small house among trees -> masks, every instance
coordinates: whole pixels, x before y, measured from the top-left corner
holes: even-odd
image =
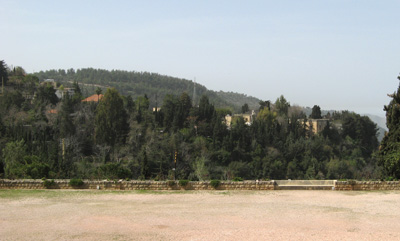
[[[303,120],[303,124],[304,124],[307,126],[308,130],[314,132],[312,133],[317,134],[321,132],[328,126],[329,122],[329,120],[327,119],[310,119],[306,120]]]
[[[237,114],[229,115],[229,114],[225,116],[225,122],[228,127],[230,127],[232,123],[234,123],[237,118],[243,118],[244,121],[246,125],[250,126],[252,124],[256,117],[257,116],[256,111],[252,110],[251,112],[247,112],[242,114]]]

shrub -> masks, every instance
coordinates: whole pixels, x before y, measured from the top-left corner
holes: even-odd
[[[220,180],[212,180],[211,179],[210,184],[214,189],[218,188],[218,187],[220,184]]]
[[[33,179],[38,179],[41,177],[49,177],[50,166],[40,161],[39,162],[39,157],[32,155],[34,156],[25,156],[24,158],[24,162],[26,163],[23,168],[24,168],[25,174]]]
[[[355,185],[356,184],[356,180],[349,180],[347,181],[349,185]]]
[[[397,179],[391,176],[387,176],[389,177],[386,177],[386,181],[397,181]]]
[[[167,183],[169,187],[174,187],[176,184],[176,182],[172,180],[168,180]]]
[[[53,179],[51,180],[44,179],[46,180],[41,179],[43,180],[43,186],[47,189],[51,188],[55,186],[55,181]]]
[[[74,179],[70,179],[69,185],[73,187],[79,187],[83,186],[84,182],[80,179],[78,179],[72,178]]]
[[[179,180],[179,186],[184,187],[186,187],[188,185],[189,181],[190,180]]]
[[[236,177],[232,180],[236,182],[239,181],[243,181],[243,178],[239,177]]]
[[[111,179],[123,179],[132,177],[132,172],[126,167],[120,163],[107,163],[102,165],[97,168],[97,173],[99,177]]]

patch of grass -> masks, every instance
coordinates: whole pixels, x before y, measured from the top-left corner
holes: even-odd
[[[14,199],[35,198],[61,198],[66,196],[77,195],[81,195],[78,193],[69,191],[53,190],[30,190],[12,189],[9,189],[5,190],[0,190],[0,200],[1,198],[8,199]]]
[[[236,177],[232,180],[236,182],[243,181],[243,178],[239,177]]]
[[[189,191],[175,190],[171,191],[157,190],[136,190],[132,191],[128,191],[127,193],[133,194],[131,193],[140,194],[153,194],[162,195],[179,194],[183,194],[192,193]]]

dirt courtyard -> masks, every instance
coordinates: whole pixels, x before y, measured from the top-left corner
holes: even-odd
[[[400,191],[375,192],[301,191],[230,191],[198,192],[192,191],[180,192],[96,191],[44,190],[0,190],[0,240],[400,240]]]

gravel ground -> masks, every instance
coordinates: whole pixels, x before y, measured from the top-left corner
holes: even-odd
[[[43,191],[0,190],[0,240],[177,240],[400,240],[400,191],[374,192],[304,191],[256,191],[174,192],[121,192],[49,190]]]

